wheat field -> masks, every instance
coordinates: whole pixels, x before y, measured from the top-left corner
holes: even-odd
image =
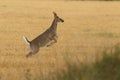
[[[65,69],[64,57],[66,56],[66,55],[70,57],[72,61],[77,63],[78,59],[81,63],[85,63],[87,64],[92,63],[96,60],[96,56],[100,58],[101,52],[104,48],[108,48],[120,42],[120,8],[120,2],[96,2],[91,2],[87,1],[83,2],[79,1],[58,1],[50,0],[52,1],[46,0],[45,1],[39,0],[1,0],[0,3],[0,57],[0,80],[26,80],[26,74],[27,70],[30,70],[30,72],[33,78],[39,76],[48,76],[53,72],[58,69],[62,68]],[[28,47],[22,39],[23,35],[27,36],[29,40],[31,40],[46,30],[51,24],[53,19],[53,15],[52,12],[55,11],[58,15],[60,17],[66,22],[62,23],[59,23],[57,32],[58,36],[58,42],[55,44],[49,47],[45,47],[40,50],[38,54],[35,55],[30,58],[26,58],[25,56],[29,51]]]

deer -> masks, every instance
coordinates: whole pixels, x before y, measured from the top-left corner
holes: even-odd
[[[64,20],[62,18],[58,17],[58,15],[54,12],[53,11],[54,17],[53,21],[50,27],[41,34],[32,40],[30,41],[26,38],[28,37],[23,36],[23,38],[25,42],[28,46],[30,51],[29,52],[26,56],[27,58],[39,52],[40,48],[45,47],[45,46],[48,47],[54,44],[55,43],[57,43],[58,36],[57,35],[57,24],[60,22],[62,22],[63,24]]]

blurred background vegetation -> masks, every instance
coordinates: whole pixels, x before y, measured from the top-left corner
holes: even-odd
[[[29,69],[28,71],[27,69],[26,74],[26,80],[120,80],[120,45],[115,45],[114,47],[108,50],[109,49],[107,49],[103,51],[103,55],[101,59],[99,60],[100,59],[96,59],[96,62],[92,64],[88,65],[88,64],[79,63],[81,62],[78,60],[78,64],[77,64],[73,62],[71,62],[70,57],[67,56],[69,55],[65,55],[64,58],[65,61],[67,66],[66,70],[60,69],[58,71],[58,69],[51,73],[48,77],[44,76],[45,77],[41,76],[40,76],[33,78]]]

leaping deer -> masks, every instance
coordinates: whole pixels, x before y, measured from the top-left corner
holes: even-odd
[[[41,47],[47,46],[48,47],[52,45],[52,44],[57,42],[57,31],[56,33],[57,27],[57,23],[60,22],[64,22],[64,20],[58,17],[56,13],[54,12],[53,11],[54,17],[54,19],[51,26],[44,32],[37,37],[31,41],[29,41],[24,35],[23,38],[24,40],[28,46],[30,50],[30,52],[25,56],[28,57],[29,57],[37,53]]]

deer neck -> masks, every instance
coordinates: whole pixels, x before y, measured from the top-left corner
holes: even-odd
[[[56,32],[57,28],[57,21],[58,20],[54,19],[50,28],[51,30]]]

